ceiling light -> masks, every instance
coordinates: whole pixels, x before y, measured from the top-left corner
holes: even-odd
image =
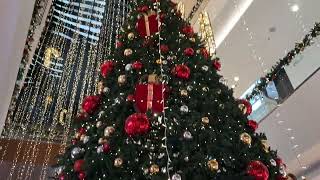
[[[290,7],[290,8],[292,12],[297,12],[299,10],[299,6],[296,4],[295,4]]]

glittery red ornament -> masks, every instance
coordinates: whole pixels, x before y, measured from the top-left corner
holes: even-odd
[[[184,34],[188,37],[193,37],[194,35],[194,31],[192,27],[193,26],[185,26],[184,28],[183,26],[182,33]]]
[[[150,12],[149,14],[145,14],[140,18],[138,20],[136,25],[136,29],[140,35],[141,37],[145,37],[150,36],[158,32],[159,30],[159,23],[157,18],[157,14],[155,13]]]
[[[150,123],[148,118],[146,114],[140,113],[136,113],[131,115],[126,119],[125,126],[125,131],[128,136],[144,135],[145,134],[149,132],[150,128]]]
[[[66,180],[66,178],[64,174],[62,172],[61,175],[60,173],[58,177],[59,179],[60,180]]]
[[[172,71],[175,76],[182,79],[189,79],[190,75],[190,70],[188,66],[184,65],[176,65]]]
[[[144,5],[145,6],[141,6],[136,9],[140,12],[142,12],[140,13],[147,12],[149,10],[148,6]]]
[[[82,110],[87,113],[91,114],[92,113],[97,109],[99,105],[101,100],[100,96],[88,96],[84,98],[82,105]]]
[[[101,74],[105,79],[112,70],[113,70],[114,64],[112,61],[105,61],[101,66],[100,68]]]
[[[104,153],[105,153],[109,152],[111,148],[109,144],[110,143],[104,143],[102,147]]]
[[[193,56],[195,52],[193,48],[187,48],[184,50],[184,54],[187,56]]]
[[[258,127],[258,123],[256,121],[252,120],[248,120],[247,125],[249,127],[254,131],[256,131],[256,130]]]
[[[81,135],[86,133],[86,128],[82,127],[78,129],[78,133],[82,134]]]
[[[209,53],[207,49],[205,48],[201,48],[200,51],[201,55],[206,59],[210,58],[209,57]]]
[[[280,166],[284,164],[282,159],[278,157],[278,158],[275,159],[277,166]]]
[[[116,48],[119,48],[123,46],[123,43],[121,41],[117,41],[116,44]]]
[[[169,52],[169,47],[166,45],[160,45],[160,47],[161,53],[165,54]]]
[[[143,65],[140,61],[136,61],[132,63],[132,68],[135,70],[140,70],[143,66]]]
[[[247,174],[253,177],[254,177],[255,180],[268,180],[269,174],[268,168],[261,162],[259,161],[251,161],[248,165],[247,170]]]
[[[130,102],[134,101],[134,96],[131,94],[127,96],[127,101],[131,101]]]
[[[80,180],[84,180],[86,175],[85,172],[81,171],[80,173],[79,171],[78,178]]]
[[[84,169],[83,168],[85,161],[82,159],[78,160],[77,159],[74,163],[74,167],[73,168],[75,172],[80,172]]]
[[[212,63],[213,67],[218,71],[222,70],[221,69],[221,64],[219,60],[214,60]]]

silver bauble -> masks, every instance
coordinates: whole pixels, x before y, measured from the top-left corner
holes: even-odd
[[[184,105],[180,107],[180,111],[183,112],[188,112],[188,106]]]
[[[73,158],[73,159],[77,157],[81,151],[81,148],[77,147],[76,147],[72,149],[71,154],[71,158]]]
[[[191,132],[189,131],[185,131],[183,135],[184,138],[189,140],[193,138]]]
[[[88,142],[89,140],[89,136],[85,136],[83,139],[83,142],[84,144]]]
[[[170,180],[181,180],[181,175],[176,173],[172,176],[172,179]]]
[[[127,64],[125,67],[126,72],[127,71],[130,71],[132,68],[132,64]]]

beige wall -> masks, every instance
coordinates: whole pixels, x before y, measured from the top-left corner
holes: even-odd
[[[1,24],[0,33],[0,103],[0,132],[2,130],[6,116],[17,75],[18,69],[21,59],[27,33],[30,22],[34,4],[35,0],[0,0],[0,26]]]

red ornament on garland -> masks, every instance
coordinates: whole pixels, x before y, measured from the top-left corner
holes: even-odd
[[[113,70],[114,64],[112,61],[105,61],[101,66],[100,68],[101,74],[105,79],[109,73]]]
[[[254,131],[256,131],[256,130],[258,127],[258,123],[256,121],[252,120],[248,120],[247,125],[249,127]]]
[[[132,68],[135,70],[140,70],[143,66],[143,65],[140,61],[136,61],[132,63]]]
[[[150,128],[150,123],[148,118],[146,114],[140,113],[136,113],[131,115],[126,119],[125,126],[125,131],[127,135],[131,137],[132,136],[143,135],[149,132]]]
[[[158,32],[159,32],[159,23],[157,18],[157,14],[154,12],[150,12],[146,14],[145,14],[140,18],[138,20],[136,26],[136,28],[141,37],[145,37],[150,36]]]
[[[166,45],[160,45],[160,49],[161,53],[165,54],[169,52],[169,47]]]
[[[78,129],[78,133],[82,134],[80,135],[86,134],[86,128],[82,127]]]
[[[194,36],[194,31],[192,27],[193,26],[188,25],[188,26],[183,27],[182,32],[184,34],[188,37],[189,37],[189,38]]]
[[[269,172],[268,169],[262,162],[258,161],[251,161],[248,165],[247,170],[247,174],[253,177],[254,177],[255,180],[268,180],[269,176]]]
[[[209,53],[207,49],[206,48],[202,48],[201,47],[200,52],[205,59],[208,59],[209,57]]]
[[[116,44],[116,48],[119,48],[123,46],[123,43],[121,41],[117,41]]]
[[[244,113],[243,114],[248,116],[249,115],[252,113],[252,106],[250,102],[244,99],[240,99],[242,100],[239,100],[239,106],[240,110]]]
[[[188,78],[189,80],[190,74],[190,70],[188,66],[184,65],[176,65],[172,71],[175,76],[179,78],[187,80]]]
[[[221,69],[221,64],[219,60],[217,59],[213,61],[212,64],[214,68],[218,71],[222,70]]]
[[[78,178],[80,180],[84,180],[86,175],[85,172],[81,171],[80,173],[79,171]]]
[[[101,100],[100,96],[88,96],[84,98],[82,105],[82,110],[87,113],[91,114],[92,113],[97,109],[99,105]]]
[[[83,168],[85,161],[82,159],[78,160],[77,159],[74,163],[74,167],[73,168],[75,172],[80,172],[84,169]]]
[[[184,54],[187,56],[193,56],[195,52],[193,48],[187,48],[184,50]]]

